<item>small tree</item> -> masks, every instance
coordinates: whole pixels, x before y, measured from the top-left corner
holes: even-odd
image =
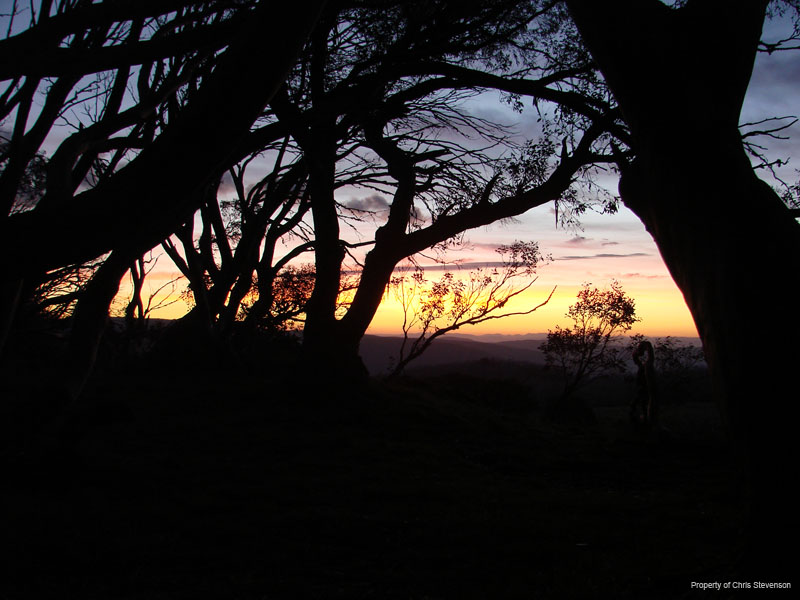
[[[548,332],[547,340],[539,347],[544,353],[547,367],[558,369],[563,379],[562,400],[568,398],[580,387],[611,371],[625,372],[627,355],[620,346],[614,344],[616,334],[628,331],[638,319],[635,314],[634,300],[625,294],[619,281],[612,281],[608,289],[597,289],[585,283],[577,295],[578,301],[570,307],[566,315],[573,321],[573,326],[566,328],[557,327]]]
[[[465,325],[474,325],[490,320],[529,314],[546,304],[552,296],[554,288],[545,300],[533,307],[518,311],[502,312],[510,301],[531,287],[539,277],[534,277],[537,267],[545,259],[540,252],[537,243],[516,241],[510,245],[498,247],[497,251],[502,258],[499,264],[490,268],[472,269],[465,278],[458,278],[449,272],[430,284],[424,277],[424,269],[418,265],[415,272],[409,276],[393,277],[390,286],[403,309],[403,341],[399,350],[399,357],[389,377],[398,376],[406,366],[425,352],[436,339]],[[416,337],[412,339],[412,331],[416,331]]]

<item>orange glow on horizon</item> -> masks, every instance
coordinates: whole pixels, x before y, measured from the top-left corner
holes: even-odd
[[[652,336],[697,336],[695,325],[681,294],[671,279],[654,278],[650,279],[620,279],[625,290],[636,302],[636,312],[640,319],[631,332]],[[458,331],[475,335],[488,334],[520,335],[538,333],[545,333],[556,325],[567,326],[571,322],[564,316],[569,306],[574,303],[581,285],[558,283],[557,288],[550,301],[531,314],[492,320],[476,326],[465,326]],[[402,333],[401,326],[403,321],[402,308],[391,292],[387,293],[367,333],[378,335],[398,335]],[[177,319],[187,313],[190,307],[178,297],[187,284],[184,279],[172,286],[168,286],[155,296],[153,304],[163,301],[178,300],[151,313],[152,318]],[[506,308],[506,312],[523,311],[544,301],[556,283],[548,285],[544,274],[531,288],[512,300]],[[167,271],[149,274],[143,297],[146,304],[149,294],[177,275]],[[130,280],[125,278],[120,287],[120,291],[113,305],[112,316],[119,316],[123,313],[131,288]],[[608,283],[597,280],[592,284],[602,287]]]
[[[630,333],[639,333],[651,336],[676,336],[697,337],[697,332],[690,313],[679,290],[675,287],[624,285],[626,293],[635,299],[637,314],[641,320],[635,324]],[[565,315],[568,309],[575,301],[581,285],[559,285],[550,301],[531,314],[497,319],[479,325],[463,327],[458,331],[475,335],[488,334],[502,334],[515,335],[545,333],[556,325],[567,326],[572,323]],[[379,335],[401,335],[402,306],[388,293],[367,333]],[[553,288],[537,284],[508,303],[506,312],[523,311],[544,301]]]
[[[430,282],[438,280],[447,269],[460,278],[468,274],[472,266],[497,264],[500,257],[496,251],[499,246],[518,240],[537,239],[543,254],[552,258],[541,263],[537,270],[538,279],[528,290],[512,300],[506,307],[506,312],[521,312],[544,301],[555,285],[557,288],[550,302],[531,314],[491,320],[476,326],[464,326],[459,332],[474,334],[543,334],[557,325],[570,325],[565,315],[584,282],[602,289],[613,280],[620,281],[625,292],[635,301],[637,315],[640,319],[631,332],[651,336],[697,336],[696,328],[682,295],[668,271],[652,238],[636,216],[622,206],[616,215],[596,215],[588,213],[582,217],[584,229],[553,228],[552,206],[541,206],[513,221],[471,231],[470,238],[460,246],[447,251],[448,267],[426,265],[425,278]],[[403,316],[401,308],[391,291],[386,295],[367,333],[381,335],[397,335],[402,333]],[[146,278],[144,296],[145,304],[149,293],[176,276],[175,268],[165,259]],[[151,314],[153,318],[174,319],[186,313],[190,307],[182,299]],[[130,279],[125,277],[116,304],[117,315],[124,306],[130,293]],[[170,292],[175,298],[186,289],[187,281],[183,279],[161,291],[157,301]],[[430,257],[421,255],[416,258],[423,263],[431,263]],[[357,258],[363,260],[367,249],[363,248]],[[311,257],[305,256],[297,262],[310,262]],[[515,282],[519,287],[527,282],[521,278]]]

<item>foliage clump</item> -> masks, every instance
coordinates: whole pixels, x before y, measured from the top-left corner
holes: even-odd
[[[539,347],[544,353],[547,366],[558,371],[561,375],[563,384],[562,399],[570,397],[581,387],[609,372],[625,372],[628,354],[617,341],[619,334],[629,331],[637,320],[634,299],[627,295],[618,281],[612,281],[607,289],[599,289],[586,282],[577,295],[577,302],[571,306],[566,314],[573,322],[572,326],[564,328],[558,326],[548,332],[547,340]]]
[[[534,306],[514,311],[504,310],[512,300],[530,288],[538,278],[536,274],[538,267],[549,258],[541,254],[537,242],[516,241],[509,245],[503,245],[496,249],[501,258],[498,264],[472,270],[463,277],[459,277],[448,271],[438,280],[431,282],[425,278],[424,269],[418,264],[412,274],[393,277],[389,285],[403,310],[403,341],[399,350],[399,355],[391,375],[399,375],[409,362],[417,358],[439,337],[467,325],[473,325],[510,316],[530,314],[548,302],[555,288],[544,301]]]

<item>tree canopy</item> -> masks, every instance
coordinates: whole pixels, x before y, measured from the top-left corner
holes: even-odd
[[[266,314],[277,273],[302,252],[314,252],[315,282],[306,309],[305,341],[312,354],[343,354],[322,346],[334,344],[353,357],[398,261],[458,237],[467,230],[513,216],[547,202],[558,201],[563,219],[583,211],[591,201],[576,188],[594,164],[616,162],[625,138],[615,108],[559,3],[507,1],[494,3],[385,2],[298,8],[304,16],[265,45],[258,36],[271,11],[259,2],[95,3],[43,3],[25,26],[12,18],[0,54],[37,46],[36,69],[27,60],[7,69],[3,113],[11,126],[0,190],[5,190],[7,244],[21,257],[8,265],[9,296],[27,296],[56,270],[104,258],[76,309],[76,323],[95,331],[126,270],[147,251],[161,244],[190,283],[198,314],[211,326],[229,329],[249,293],[264,298],[249,315]],[[541,116],[541,129],[513,136],[506,126],[469,112],[469,100],[486,90],[495,90],[513,107],[532,101]],[[348,240],[341,228],[371,215],[340,202],[337,190],[357,186],[377,192],[385,208],[366,239]],[[369,246],[350,306],[337,316],[344,256],[355,246]],[[23,209],[21,193],[34,159],[47,161],[35,204]],[[65,125],[72,130],[44,160],[41,146]],[[272,161],[270,173],[255,183],[245,174],[266,159]],[[320,16],[306,43],[285,44],[281,40],[302,39],[315,17]],[[231,181],[237,197],[231,203],[219,189]],[[35,115],[34,98],[43,97],[45,107]],[[297,241],[282,255],[275,254],[290,238]],[[268,55],[275,72],[263,70]],[[37,124],[26,132],[29,115]]]

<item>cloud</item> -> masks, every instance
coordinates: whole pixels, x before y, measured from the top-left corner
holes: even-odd
[[[559,257],[555,257],[554,260],[582,260],[587,259],[610,258],[622,258],[637,257],[650,256],[648,253],[636,252],[634,253],[623,254],[601,253],[593,255],[571,255]]]
[[[606,246],[619,245],[620,243],[616,241],[604,241],[600,244],[603,246]]]
[[[666,275],[652,274],[643,274],[638,272],[636,273],[623,273],[620,277],[627,279],[667,279],[670,277]]]
[[[800,65],[793,54],[797,51],[784,51],[771,54],[758,53],[739,122],[756,122],[766,118],[779,117],[797,114],[796,98],[800,92]],[[779,139],[761,136],[751,140],[766,147],[764,154],[771,160],[797,157],[800,152],[800,122],[780,132],[780,136],[785,136],[789,139]],[[769,41],[776,41],[791,34],[792,28],[790,18],[768,20],[761,38]],[[778,175],[789,181],[795,181],[797,176],[794,169],[798,166],[794,160],[787,166],[777,169]],[[790,123],[788,119],[781,122],[771,122],[755,129]],[[759,176],[769,183],[774,183],[767,173],[759,172]]]
[[[573,245],[581,245],[590,242],[592,238],[588,238],[584,236],[579,236],[577,235],[566,242],[564,244]]]
[[[463,271],[478,269],[485,269],[500,268],[506,265],[500,261],[484,261],[482,262],[468,262],[444,264],[431,264],[419,265],[427,272],[450,272],[457,273]],[[395,272],[413,272],[416,268],[412,266],[401,266],[395,267]]]
[[[236,193],[235,184],[234,186],[233,180],[229,172],[226,171],[222,176],[218,190],[218,193],[224,195],[232,195]]]
[[[373,194],[368,196],[360,198],[351,198],[343,204],[346,207],[353,210],[369,212],[379,212],[388,209],[389,203],[384,196],[377,194]]]
[[[476,250],[495,251],[505,242],[474,242],[470,241],[465,244],[465,249],[470,250]]]

